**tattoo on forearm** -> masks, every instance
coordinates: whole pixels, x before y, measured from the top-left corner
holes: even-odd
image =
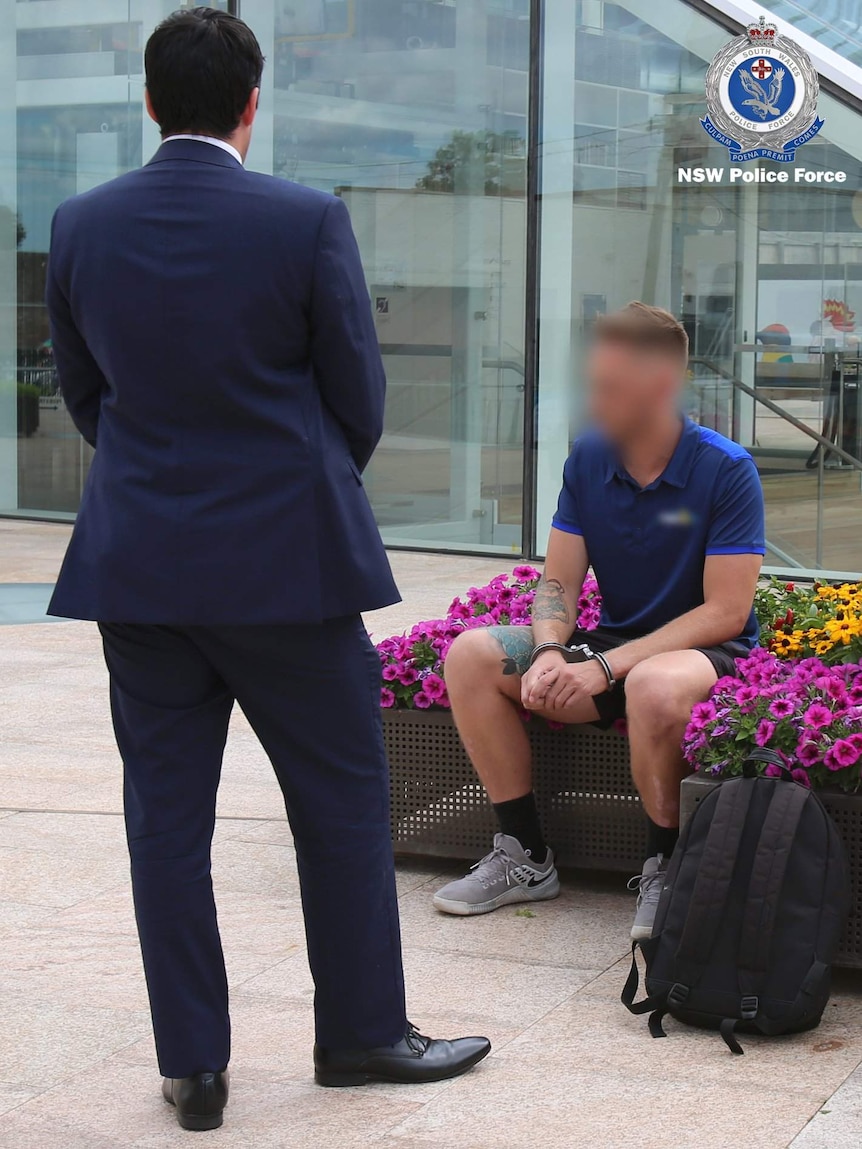
[[[534,621],[553,621],[567,624],[570,620],[569,611],[566,600],[564,587],[558,579],[547,579],[543,576],[536,589],[532,613]]]

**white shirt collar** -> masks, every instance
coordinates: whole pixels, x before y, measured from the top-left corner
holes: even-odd
[[[170,140],[194,140],[206,143],[220,148],[230,154],[241,164],[243,164],[242,157],[236,148],[223,139],[198,134],[178,133],[164,138],[162,142],[167,142]]]

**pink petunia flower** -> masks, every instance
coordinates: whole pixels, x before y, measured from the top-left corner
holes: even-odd
[[[839,677],[833,675],[831,676],[822,676],[815,679],[814,684],[831,698],[841,703],[846,703],[847,699],[847,689],[844,683]]]
[[[775,724],[768,719],[763,718],[759,724],[755,736],[756,744],[760,747],[765,747],[769,745],[775,733]]]
[[[833,716],[832,711],[825,705],[821,703],[813,703],[804,713],[803,717],[805,725],[812,729],[821,729],[828,726],[833,722]]]
[[[525,564],[516,566],[512,572],[513,579],[518,582],[533,582],[541,577],[540,572],[534,567]]]
[[[789,698],[783,697],[777,697],[771,703],[769,707],[769,711],[772,716],[777,719],[781,719],[790,717],[795,713],[796,709],[793,702]]]
[[[827,753],[826,758],[826,764],[831,771],[850,767],[856,764],[862,754],[861,750],[848,739],[839,739]]]
[[[707,701],[696,704],[693,708],[689,724],[691,728],[698,730],[702,730],[711,722],[715,720],[716,716],[716,709],[713,701]]]
[[[759,696],[759,692],[756,686],[752,684],[748,684],[739,688],[736,692],[734,698],[737,705],[742,708],[751,708],[751,704],[756,703]]]
[[[415,708],[422,709],[428,709],[433,705],[433,701],[424,690],[419,690],[413,697],[413,702]]]
[[[796,751],[796,755],[799,761],[806,767],[811,767],[819,763],[823,757],[822,752],[817,743],[810,739],[799,742]]]
[[[393,708],[396,704],[396,697],[393,691],[389,688],[383,687],[381,690],[381,695],[380,704],[382,708]]]
[[[444,680],[435,673],[431,672],[424,678],[422,688],[425,694],[435,702],[439,701],[447,695],[447,689]]]

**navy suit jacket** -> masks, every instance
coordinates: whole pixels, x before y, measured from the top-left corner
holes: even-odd
[[[385,380],[359,255],[344,202],[334,196],[246,170],[229,153],[202,140],[166,141],[148,165],[61,204],[54,219],[48,272],[47,301],[60,386],[71,417],[95,452],[70,545],[51,604],[52,614],[112,622],[200,625],[312,622],[391,604],[399,597],[360,476],[382,433]]]

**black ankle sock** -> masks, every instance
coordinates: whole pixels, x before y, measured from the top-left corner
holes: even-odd
[[[540,864],[544,861],[547,855],[547,848],[542,832],[534,795],[532,791],[522,797],[493,805],[502,833],[516,838],[523,848],[529,851],[532,860]]]
[[[665,860],[669,860],[676,846],[679,836],[679,829],[659,826],[648,818],[647,856],[651,858],[662,854]]]

